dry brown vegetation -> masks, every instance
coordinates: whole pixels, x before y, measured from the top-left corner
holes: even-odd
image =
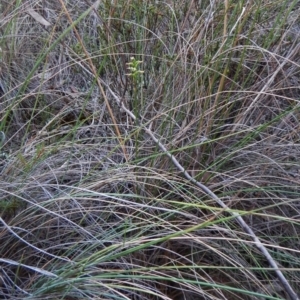
[[[250,0],[246,1],[211,1],[67,0],[0,0],[0,130],[6,135],[0,149],[0,299],[170,299],[174,300],[227,299],[298,299],[300,276],[300,176],[299,99],[300,43],[299,4],[295,1]],[[269,260],[278,266],[277,271]]]

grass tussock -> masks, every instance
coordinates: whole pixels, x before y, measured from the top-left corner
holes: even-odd
[[[298,299],[300,276],[300,219],[299,84],[299,4],[295,1],[151,1],[126,0],[116,1],[13,0],[0,2],[0,128],[1,132],[0,193],[0,299],[176,299]],[[252,231],[251,235],[240,222],[240,218]],[[277,271],[270,262],[270,258],[278,265]],[[262,252],[259,243],[265,248],[269,256]],[[280,273],[291,288],[285,286]]]

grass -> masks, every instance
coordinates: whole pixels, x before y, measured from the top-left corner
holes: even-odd
[[[299,6],[297,1],[141,1],[136,0],[102,1],[26,1],[0,1],[0,129],[1,133],[0,182],[0,299],[175,299],[296,299],[300,293],[299,188]]]

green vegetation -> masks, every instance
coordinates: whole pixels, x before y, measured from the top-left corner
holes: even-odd
[[[197,300],[202,299],[298,299],[300,278],[300,151],[299,121],[300,71],[300,8],[297,0],[153,1],[130,0],[66,1],[9,0],[0,2],[0,287],[0,299],[137,299]]]

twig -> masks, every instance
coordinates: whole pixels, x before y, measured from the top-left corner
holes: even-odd
[[[151,123],[149,127],[141,126],[145,131],[151,138],[159,147],[171,160],[178,170],[182,172],[186,179],[190,180],[194,184],[204,191],[208,195],[217,202],[220,206],[228,211],[231,215],[235,217],[237,221],[243,230],[250,235],[254,242],[257,248],[260,250],[274,270],[280,282],[285,290],[289,296],[291,300],[299,300],[297,295],[292,288],[275,261],[269,253],[267,249],[261,242],[250,227],[247,224],[242,217],[237,212],[231,211],[227,205],[214,193],[207,187],[193,178],[184,168],[179,162],[166,148],[155,136],[151,130]],[[131,112],[111,89],[108,85],[101,80],[103,85],[105,85],[111,94],[124,111],[135,121],[137,121],[136,116]]]

